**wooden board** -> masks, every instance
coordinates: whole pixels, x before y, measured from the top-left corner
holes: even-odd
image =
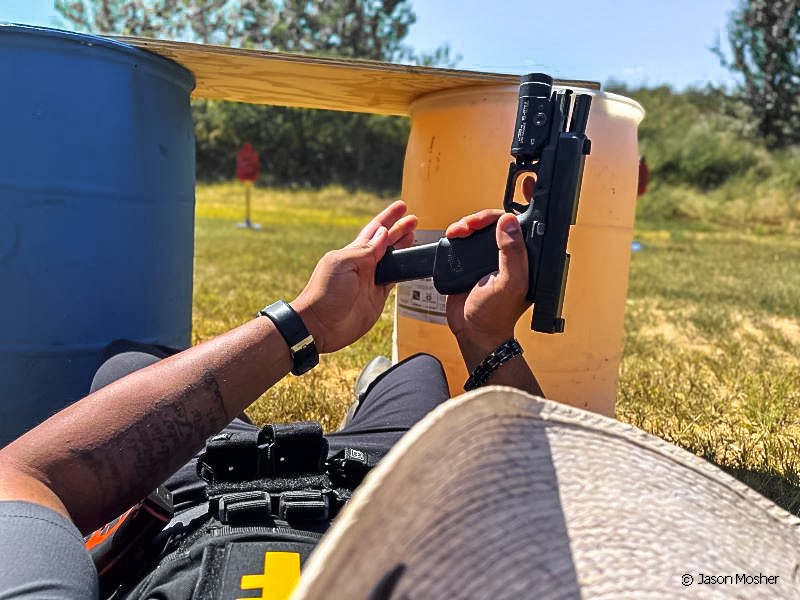
[[[201,98],[322,109],[328,109],[391,115],[408,115],[411,101],[426,94],[449,89],[480,86],[517,85],[518,75],[498,74],[402,65],[372,61],[339,59],[297,54],[117,36],[115,39],[158,54],[182,64],[194,73],[197,85],[193,95]],[[556,80],[556,84],[595,89],[601,87],[596,82]]]

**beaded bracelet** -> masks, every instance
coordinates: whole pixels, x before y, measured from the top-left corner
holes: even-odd
[[[513,338],[503,343],[486,357],[475,369],[469,377],[464,385],[464,390],[469,391],[477,388],[485,384],[492,373],[503,364],[513,358],[522,354],[523,350],[517,340]]]

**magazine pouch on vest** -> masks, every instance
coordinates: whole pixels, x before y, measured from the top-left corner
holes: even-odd
[[[226,432],[209,439],[197,462],[197,472],[207,483],[207,504],[179,513],[158,537],[159,553],[143,571],[133,588],[106,590],[106,598],[132,598],[234,600],[245,598],[287,598],[297,583],[301,568],[336,514],[375,461],[362,452],[350,449],[342,451],[328,459],[328,445],[318,422],[269,425],[251,432]]]

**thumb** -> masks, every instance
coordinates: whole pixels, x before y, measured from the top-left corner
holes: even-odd
[[[527,253],[520,225],[514,214],[506,213],[500,217],[497,223],[496,234],[496,240],[499,251],[499,275],[501,280],[506,283],[514,280],[527,281]]]
[[[367,244],[371,255],[375,259],[375,263],[382,258],[385,253],[388,246],[388,229],[384,226],[380,226],[375,232]]]

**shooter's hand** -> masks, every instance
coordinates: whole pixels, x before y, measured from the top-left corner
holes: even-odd
[[[387,246],[406,247],[412,245],[417,219],[415,215],[405,215],[406,205],[399,200],[390,205],[367,224],[350,244],[339,250],[329,252],[319,261],[306,286],[291,305],[300,315],[309,331],[314,337],[319,353],[333,352],[355,342],[372,327],[380,316],[393,284],[378,285],[374,283],[376,264],[386,251]]]
[[[514,326],[529,305],[526,296],[528,285],[527,253],[519,223],[514,215],[498,210],[485,210],[465,217],[447,227],[446,234],[448,238],[466,237],[475,231],[496,223],[496,240],[499,250],[499,270],[483,278],[467,293],[447,296],[446,309],[448,324],[458,341],[467,366],[470,371],[503,342],[514,336]]]

